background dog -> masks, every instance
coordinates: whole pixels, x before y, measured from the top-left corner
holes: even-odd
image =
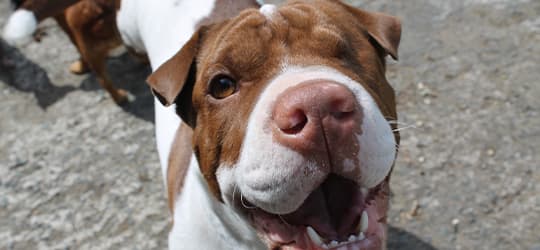
[[[116,12],[119,7],[120,1],[102,0],[54,0],[50,1],[32,0],[13,0],[13,5],[16,9],[9,19],[4,30],[3,37],[9,42],[13,43],[30,38],[37,29],[37,24],[48,17],[53,17],[68,36],[77,49],[81,58],[70,66],[70,71],[76,74],[81,74],[90,70],[96,74],[99,83],[111,96],[116,103],[120,104],[128,100],[128,92],[114,86],[106,70],[106,59],[113,50],[121,46],[122,42],[116,26]]]

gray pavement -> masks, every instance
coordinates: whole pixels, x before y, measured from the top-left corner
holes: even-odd
[[[413,0],[405,1],[371,0],[349,2],[367,9],[386,12],[400,17],[404,23],[399,62],[390,62],[387,76],[397,91],[399,116],[404,128],[399,155],[392,178],[393,195],[390,216],[390,249],[540,249],[540,19],[540,0]],[[108,66],[115,82],[137,96],[137,102],[118,108],[100,87],[92,75],[74,76],[66,68],[77,56],[76,51],[53,21],[41,24],[47,34],[41,43],[30,43],[14,48],[0,42],[0,249],[165,249],[169,216],[154,142],[152,97],[143,81],[150,69],[127,55],[111,59]],[[6,0],[0,3],[0,27],[4,24],[10,10]]]

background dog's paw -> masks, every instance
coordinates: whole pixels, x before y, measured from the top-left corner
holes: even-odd
[[[69,67],[70,72],[77,75],[88,73],[90,70],[88,66],[85,62],[80,59],[71,64]]]

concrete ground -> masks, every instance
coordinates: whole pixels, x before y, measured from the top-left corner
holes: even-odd
[[[390,249],[515,249],[540,250],[540,18],[540,0],[411,0],[407,1],[366,0],[350,2],[367,9],[386,12],[400,17],[404,23],[399,62],[390,62],[387,76],[397,91],[400,120],[403,124],[402,141],[392,180],[393,193],[390,217]],[[14,48],[0,42],[0,249],[165,249],[169,217],[154,143],[152,98],[144,82],[150,68],[127,56],[111,59],[108,66],[115,82],[137,96],[136,102],[122,108],[116,105],[99,86],[92,75],[74,76],[66,68],[78,56],[67,38],[51,20],[42,24],[47,34],[41,43],[30,43]],[[9,13],[8,0],[0,3],[0,27],[4,24]]]

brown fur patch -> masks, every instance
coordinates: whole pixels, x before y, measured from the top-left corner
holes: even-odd
[[[20,7],[24,9],[31,10],[35,15],[39,22],[46,18],[57,15],[63,12],[67,8],[72,5],[79,2],[81,0],[25,0]]]
[[[170,155],[168,162],[167,175],[167,182],[168,204],[172,214],[174,211],[174,202],[177,195],[181,192],[191,159],[192,150],[191,149],[191,143],[193,132],[191,128],[186,124],[182,123],[176,132],[175,139],[171,147],[171,152],[176,152]]]

